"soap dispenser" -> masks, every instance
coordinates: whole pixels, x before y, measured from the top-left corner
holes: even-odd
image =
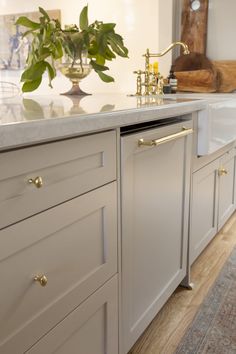
[[[168,81],[171,87],[171,93],[176,93],[177,91],[178,85],[178,81],[175,75],[173,70],[170,70],[169,76],[168,77]]]

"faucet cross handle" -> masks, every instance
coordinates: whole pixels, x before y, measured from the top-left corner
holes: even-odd
[[[138,70],[133,72],[135,74],[137,74],[136,89],[136,94],[134,95],[141,96],[142,94],[142,82],[141,75],[145,73],[145,72],[141,70]]]
[[[163,95],[163,91],[164,81],[162,76],[160,76],[158,80],[157,89],[157,95]]]

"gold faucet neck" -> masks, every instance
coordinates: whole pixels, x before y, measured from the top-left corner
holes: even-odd
[[[182,47],[183,49],[183,54],[185,55],[190,54],[189,48],[188,47],[186,43],[179,41],[178,41],[170,44],[166,49],[159,53],[150,53],[148,48],[145,54],[142,56],[149,57],[159,57],[163,56],[176,46],[178,45]]]
[[[149,49],[147,49],[145,54],[142,55],[145,57],[145,69],[144,71],[140,70],[135,71],[134,73],[137,74],[136,86],[137,86],[136,96],[140,96],[144,95],[146,96],[155,94],[162,96],[163,94],[163,83],[164,85],[163,79],[160,74],[150,69],[150,58],[153,57],[159,57],[163,56],[173,48],[178,45],[180,45],[183,49],[183,54],[186,55],[190,53],[190,52],[187,45],[183,42],[178,41],[170,44],[165,50],[160,53],[154,54],[156,53],[150,53]],[[144,93],[142,92],[142,88],[144,85]],[[144,79],[143,81],[141,75],[144,75]]]

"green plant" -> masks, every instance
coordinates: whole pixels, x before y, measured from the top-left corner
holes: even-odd
[[[16,25],[20,25],[26,27],[27,31],[23,33],[23,36],[31,36],[32,40],[26,63],[26,67],[21,77],[21,82],[23,82],[22,91],[27,92],[33,91],[38,88],[41,83],[44,72],[48,72],[49,82],[49,86],[52,87],[52,81],[56,76],[56,70],[55,63],[66,55],[71,59],[71,67],[78,60],[82,67],[82,52],[86,51],[90,60],[90,64],[95,71],[104,82],[111,82],[115,80],[104,72],[110,69],[105,65],[106,61],[110,61],[116,58],[117,55],[123,57],[128,57],[128,50],[124,45],[123,38],[113,30],[117,24],[111,23],[104,23],[101,21],[96,21],[90,24],[88,20],[88,6],[85,6],[82,10],[79,17],[79,26],[75,25],[67,26],[63,29],[59,20],[50,18],[48,14],[43,8],[39,7],[39,11],[41,15],[38,22],[34,22],[24,16],[19,17],[16,22]]]

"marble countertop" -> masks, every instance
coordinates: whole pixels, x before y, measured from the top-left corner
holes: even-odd
[[[124,94],[99,94],[77,98],[70,96],[38,96],[34,95],[20,96],[0,100],[0,150],[9,149],[32,144],[42,142],[85,134],[153,120],[161,119],[179,115],[187,114],[191,112],[201,110],[206,107],[206,102],[201,98],[197,99],[190,97],[180,97],[177,95],[169,95],[164,97],[164,99],[152,96],[148,97],[129,97]]]

